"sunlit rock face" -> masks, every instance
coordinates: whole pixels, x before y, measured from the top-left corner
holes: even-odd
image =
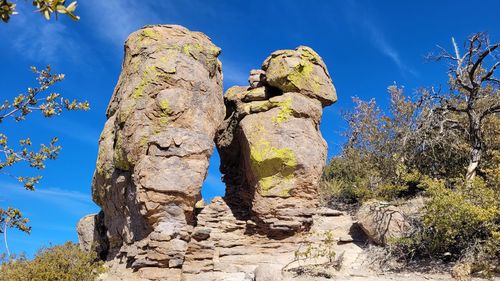
[[[217,58],[221,51],[205,35],[172,25],[145,26],[126,40],[123,68],[106,113],[107,120],[99,140],[99,149],[92,188],[93,199],[103,209],[99,214],[85,217],[77,224],[82,249],[98,252],[107,263],[109,269],[106,280],[253,280],[257,273],[289,264],[294,258],[297,245],[306,241],[322,241],[295,233],[315,229],[323,230],[329,228],[328,218],[342,216],[341,212],[318,208],[318,187],[328,148],[319,130],[323,107],[336,102],[336,92],[322,58],[308,47],[273,52],[264,62],[261,69],[250,71],[249,86],[232,86],[223,97],[221,64]],[[225,198],[215,197],[209,205],[199,204],[201,187],[207,174],[209,159],[213,151],[214,139],[221,158],[221,170],[226,187]]]
[[[99,151],[93,183],[93,199],[102,208],[109,244],[108,259],[119,258],[134,268],[147,266],[168,267],[181,267],[194,221],[194,204],[201,199],[200,190],[207,173],[208,163],[213,150],[214,135],[224,116],[221,65],[217,57],[221,51],[204,34],[190,31],[180,26],[167,25],[145,26],[129,36],[125,44],[125,54],[122,71],[106,113],[108,119],[99,141]]]
[[[217,145],[221,158],[221,169],[227,186],[226,199],[236,215],[243,219],[252,219],[258,224],[259,231],[271,236],[291,235],[299,230],[307,229],[312,222],[311,218],[318,204],[317,189],[326,158],[327,146],[319,130],[323,107],[331,104],[336,101],[336,92],[326,67],[320,56],[310,48],[302,46],[294,50],[282,50],[272,53],[264,62],[261,70],[252,70],[249,79],[250,86],[243,87],[237,86],[231,88],[225,93],[226,118],[217,135]]]

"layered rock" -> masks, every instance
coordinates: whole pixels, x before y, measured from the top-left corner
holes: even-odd
[[[329,261],[317,251],[325,250],[325,239],[331,239],[335,242],[329,244],[328,249],[336,252],[339,258],[343,259],[343,267],[346,271],[339,274],[342,276],[366,267],[363,263],[364,259],[358,259],[361,253],[361,248],[356,245],[356,237],[353,232],[354,223],[350,216],[338,211],[326,208],[318,208],[313,216],[313,226],[308,234],[290,236],[283,239],[273,239],[255,232],[256,226],[254,222],[241,220],[235,217],[233,211],[223,198],[215,197],[209,204],[203,207],[197,217],[197,225],[192,232],[188,248],[182,268],[166,268],[144,267],[135,272],[127,268],[122,264],[108,262],[109,270],[102,280],[142,280],[196,281],[201,280],[214,281],[225,280],[230,281],[295,280],[295,274],[286,270],[310,264],[322,264]],[[298,259],[297,252],[310,249],[316,253],[306,260]],[[332,268],[325,267],[326,271],[337,272]]]
[[[135,269],[148,266],[161,267],[178,267],[182,265],[190,236],[195,221],[194,212],[195,203],[201,198],[200,190],[207,173],[208,163],[213,150],[213,139],[217,128],[224,118],[221,65],[217,57],[221,51],[204,34],[190,31],[180,26],[166,25],[145,27],[131,34],[126,41],[124,62],[120,76],[106,113],[108,119],[99,141],[99,150],[92,188],[94,201],[103,209],[106,237],[109,242],[107,259],[116,258]]]
[[[285,50],[273,52],[264,62],[261,70],[252,71],[249,79],[250,87],[234,86],[225,93],[226,118],[217,135],[217,146],[221,159],[221,168],[227,188],[225,198],[239,219],[252,219],[257,223],[259,231],[270,236],[290,235],[300,230],[307,229],[311,223],[311,218],[318,204],[317,189],[326,158],[327,146],[319,130],[322,108],[336,101],[336,93],[329,74],[323,61],[311,48],[301,46],[294,50]]]
[[[323,239],[307,240],[296,232],[311,228],[315,216],[321,220],[343,215],[333,210],[318,209],[317,189],[326,158],[327,146],[319,130],[323,107],[336,101],[336,93],[328,72],[321,58],[309,47],[274,52],[263,64],[262,69],[250,71],[249,86],[230,88],[223,99],[221,65],[217,58],[220,51],[205,35],[177,26],[160,25],[146,27],[130,35],[126,42],[123,69],[107,110],[107,120],[99,141],[99,151],[92,187],[93,199],[102,209],[102,213],[83,218],[77,226],[82,249],[97,251],[110,267],[108,280],[247,280],[268,275],[293,261],[298,242],[317,243]],[[213,151],[214,137],[221,157],[221,168],[227,188],[225,198],[215,198],[207,207],[199,204],[201,187],[207,173],[209,159]],[[324,235],[324,230],[317,225],[316,230]]]

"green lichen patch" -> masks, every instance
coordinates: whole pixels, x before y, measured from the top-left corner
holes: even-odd
[[[160,36],[160,33],[156,30],[152,28],[146,28],[148,29],[144,29],[139,35],[137,39],[138,44],[146,39],[149,39],[158,40]]]
[[[112,168],[109,162],[108,164],[107,156],[109,152],[106,146],[102,144],[100,145],[99,145],[97,161],[96,162],[96,170],[97,174],[107,180],[111,178],[111,173],[113,166]]]
[[[135,107],[135,101],[133,100],[131,100],[129,101],[118,109],[116,116],[116,122],[119,124],[123,124],[132,114]]]
[[[181,52],[186,55],[190,55],[194,57],[195,57],[200,53],[203,51],[203,47],[201,44],[197,43],[194,44],[190,43],[186,43],[188,44],[184,44],[181,48]]]
[[[115,151],[113,161],[114,159],[114,166],[119,169],[127,171],[130,169],[130,164],[127,158],[126,152],[124,151],[123,142],[123,137],[119,134],[115,137],[117,137],[115,147]]]
[[[167,74],[163,72],[158,70],[158,68],[154,65],[150,65],[143,71],[140,82],[139,83],[135,88],[132,94],[133,99],[138,99],[144,95],[145,87],[146,89],[147,85],[155,81],[160,77],[165,75]],[[174,73],[175,73],[175,68],[173,69]]]
[[[160,107],[163,113],[167,115],[169,115],[171,112],[170,104],[168,100],[166,99],[165,99],[160,102]]]
[[[252,172],[257,176],[259,187],[259,193],[263,196],[278,196],[285,197],[289,196],[289,190],[292,188],[290,182],[295,178],[293,174],[297,165],[296,157],[294,151],[289,148],[277,148],[270,145],[269,141],[261,139],[250,147],[250,159]]]
[[[255,113],[267,111],[272,108],[278,106],[269,101],[254,101],[244,105],[246,108],[247,106],[250,113]]]
[[[302,59],[294,68],[292,72],[287,76],[287,80],[298,90],[309,90],[313,92],[319,92],[321,85],[318,83],[319,79],[317,76],[312,74],[314,69],[313,63],[308,60]]]
[[[140,147],[144,147],[147,146],[148,142],[149,142],[149,138],[146,136],[142,136],[140,139],[139,143]]]
[[[215,46],[211,46],[209,49],[211,55],[215,57],[216,57],[221,53],[221,49]]]
[[[305,60],[309,61],[313,63],[318,64],[322,61],[320,57],[315,51],[308,47],[302,47],[300,48],[301,54],[301,58]]]
[[[161,112],[160,113],[160,117],[159,122],[160,126],[164,126],[168,125],[169,121],[169,117],[172,113],[172,112],[169,101],[166,99],[162,99],[159,104]]]
[[[318,93],[321,89],[321,78],[316,74],[315,67],[320,66],[321,64],[321,58],[312,50],[306,47],[302,47],[296,51],[288,50],[281,53],[277,56],[271,58],[268,64],[267,73],[268,80],[272,86],[278,87],[285,92],[291,92],[296,91],[301,92]],[[299,59],[293,67],[289,66],[288,57],[295,59]]]
[[[279,113],[274,117],[272,118],[272,122],[276,124],[278,124],[288,120],[293,114],[292,103],[292,97],[289,97],[282,101],[275,103],[280,109]]]
[[[204,64],[209,72],[211,73],[216,70],[217,64],[218,66],[217,58],[220,53],[220,48],[214,46],[208,47],[202,45],[198,43],[188,43],[181,46],[181,51],[184,55],[189,56],[199,61]]]

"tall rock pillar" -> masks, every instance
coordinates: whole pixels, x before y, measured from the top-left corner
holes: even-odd
[[[336,101],[336,92],[325,64],[318,54],[308,47],[301,46],[294,50],[283,50],[272,53],[264,62],[261,69],[252,71],[249,79],[250,85],[245,87],[237,86],[231,88],[225,93],[226,118],[217,135],[217,145],[221,158],[221,168],[227,188],[226,193],[226,200],[235,214],[241,218],[254,220],[262,232],[270,236],[291,235],[298,231],[307,229],[318,204],[318,185],[326,159],[327,145],[320,132],[319,127],[323,107],[331,104]]]
[[[162,267],[181,267],[194,220],[194,208],[196,201],[201,199],[200,189],[206,176],[209,160],[213,150],[213,139],[217,129],[224,117],[221,65],[218,57],[220,50],[202,33],[190,31],[183,27],[171,25],[145,26],[129,36],[125,44],[125,55],[120,76],[107,110],[107,120],[100,138],[98,157],[92,187],[93,199],[102,209],[108,247],[107,259],[117,258],[134,268],[149,266]]]

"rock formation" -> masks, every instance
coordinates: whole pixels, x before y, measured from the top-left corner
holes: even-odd
[[[97,251],[110,265],[110,274],[105,280],[242,280],[252,280],[256,276],[264,276],[294,259],[297,244],[310,240],[296,233],[313,229],[322,233],[326,230],[324,219],[342,216],[341,212],[318,208],[317,190],[328,148],[319,130],[323,107],[336,101],[336,92],[324,62],[311,48],[301,46],[294,50],[277,51],[265,60],[260,70],[251,70],[248,87],[235,86],[229,89],[223,99],[221,65],[217,58],[220,51],[205,35],[172,25],[147,26],[131,34],[126,42],[123,68],[106,113],[108,119],[99,140],[99,149],[92,189],[93,199],[102,209],[101,214],[84,217],[77,226],[82,249]],[[225,198],[215,198],[207,207],[196,204],[201,198],[200,192],[215,142],[221,157],[221,168],[226,186]]]
[[[418,196],[396,206],[387,202],[373,200],[363,203],[357,212],[358,224],[369,239],[376,244],[381,245],[385,245],[398,239],[405,238],[411,234],[412,228],[411,221],[421,220],[422,211],[425,205],[423,198]]]
[[[289,235],[299,230],[308,228],[318,203],[317,189],[326,158],[327,146],[319,130],[322,108],[336,101],[336,92],[324,62],[311,48],[301,46],[294,50],[276,51],[264,61],[261,70],[252,70],[249,80],[250,87],[234,86],[225,93],[226,118],[217,135],[217,145],[221,158],[221,168],[227,188],[226,197],[228,203],[240,218],[254,220],[258,225],[260,231],[270,235]]]
[[[207,173],[208,163],[213,150],[213,140],[216,130],[224,116],[221,67],[218,57],[220,50],[205,35],[177,26],[148,26],[130,35],[125,44],[125,55],[121,74],[106,113],[108,119],[100,138],[98,157],[93,182],[93,199],[102,208],[109,245],[107,259],[119,258],[133,268],[148,266],[165,267],[181,267],[194,222],[194,205],[201,197],[200,190]]]

